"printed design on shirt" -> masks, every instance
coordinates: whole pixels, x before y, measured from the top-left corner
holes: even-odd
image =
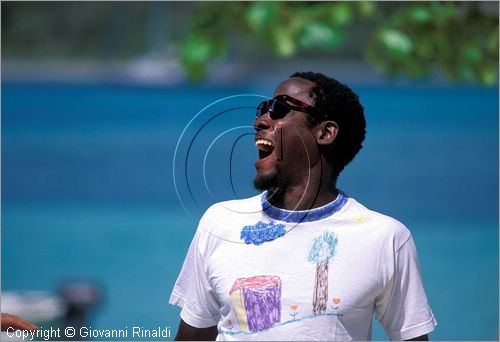
[[[240,335],[238,334],[248,335],[252,334],[259,333],[287,325],[306,321],[310,319],[316,319],[320,316],[338,316],[340,317],[344,315],[340,309],[340,298],[334,297],[331,302],[334,304],[330,306],[330,310],[322,314],[318,315],[311,314],[305,316],[301,316],[299,310],[299,305],[294,304],[289,306],[291,319],[284,321],[279,322],[266,329],[261,330],[257,331],[252,331],[248,329],[248,324],[243,323],[243,328],[240,324],[241,331],[232,328],[236,328],[232,319],[226,319],[226,328],[223,327],[221,333],[228,335]],[[240,318],[238,318],[238,323],[240,323]],[[236,311],[235,307],[232,308]]]
[[[339,309],[340,307],[340,305],[341,299],[337,297],[333,297],[332,300],[333,305],[331,307],[332,313],[337,315],[342,316],[342,314]]]
[[[282,236],[286,233],[284,224],[276,224],[272,222],[266,223],[260,221],[254,225],[248,225],[243,227],[240,235],[240,239],[243,239],[246,244],[262,245],[262,243],[272,241]]]
[[[227,319],[226,321],[226,325],[229,330],[230,330],[231,332],[234,327],[234,325],[232,319]]]
[[[328,268],[330,260],[335,256],[336,248],[338,242],[337,235],[332,232],[326,231],[313,239],[307,260],[312,263],[316,263],[316,271],[311,314],[302,315],[299,310],[299,305],[295,304],[289,305],[291,319],[281,321],[281,302],[282,282],[278,276],[267,275],[244,278],[239,278],[235,281],[230,290],[231,304],[239,326],[239,330],[235,327],[234,322],[230,318],[226,320],[226,329],[222,328],[222,333],[230,335],[241,334],[253,334],[281,326],[315,318],[319,316],[343,316],[340,307],[341,299],[336,296],[328,300]],[[249,238],[253,234],[249,231],[256,228],[258,224],[254,226],[245,226],[242,232],[242,239],[245,231]],[[264,241],[268,241],[259,236],[256,240],[248,243],[260,244]],[[310,312],[308,304],[306,312]],[[254,241],[262,241],[259,243]]]
[[[308,257],[308,261],[312,263],[316,263],[316,271],[315,284],[313,294],[313,315],[319,315],[327,311],[328,293],[328,265],[330,260],[335,254],[335,248],[337,244],[337,236],[333,233],[326,230],[323,234],[313,239],[312,245]]]
[[[355,216],[352,219],[353,222],[358,224],[366,222],[368,220],[368,216],[364,214],[359,214]]]
[[[290,308],[292,311],[292,313],[290,313],[290,316],[292,316],[294,321],[298,319],[296,317],[298,314],[298,310],[297,312],[298,306],[299,305],[291,305]]]
[[[241,332],[255,332],[270,328],[281,321],[281,279],[277,276],[273,276],[265,275],[246,278],[240,278],[235,281],[230,291],[231,303],[236,315]]]

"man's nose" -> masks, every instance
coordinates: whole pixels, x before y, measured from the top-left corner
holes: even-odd
[[[272,128],[272,124],[269,112],[268,112],[263,115],[255,119],[254,124],[254,129],[258,131],[261,130],[267,130]]]

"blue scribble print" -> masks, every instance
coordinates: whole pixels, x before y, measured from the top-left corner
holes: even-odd
[[[246,244],[262,245],[262,243],[272,241],[279,237],[283,236],[286,233],[284,224],[266,223],[259,221],[257,224],[244,226],[241,232],[240,239],[243,239]]]

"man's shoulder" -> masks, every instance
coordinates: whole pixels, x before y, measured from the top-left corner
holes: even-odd
[[[262,211],[261,198],[262,194],[260,194],[252,197],[218,202],[210,206],[205,212],[201,220],[204,223],[216,223],[218,224],[226,222],[239,221],[250,219],[254,216]]]
[[[354,199],[350,198],[350,207],[352,212],[354,212],[355,220],[368,223],[371,228],[376,230],[378,234],[382,234],[388,236],[397,237],[398,240],[407,240],[411,235],[410,230],[400,221],[390,216],[368,208]]]
[[[262,209],[261,203],[262,193],[252,197],[217,202],[212,205],[206,210],[205,215],[216,215],[222,212],[223,214],[234,213],[241,214],[246,212],[249,210],[257,210],[257,211]]]
[[[261,200],[261,194],[253,197],[248,198],[217,202],[207,209],[201,219],[198,226],[198,233],[203,241],[213,240],[212,237],[220,237],[223,239],[215,239],[214,241],[240,241],[240,235],[241,227],[253,222],[260,213],[262,209]]]

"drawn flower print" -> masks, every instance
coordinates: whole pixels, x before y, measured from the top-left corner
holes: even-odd
[[[298,309],[298,305],[291,305],[290,308],[293,312],[289,315],[293,317],[293,320],[296,320],[296,317],[298,313],[296,310]]]
[[[333,313],[338,315],[342,315],[343,314],[339,313],[339,305],[341,301],[341,299],[337,297],[333,297],[332,300],[333,305],[331,307]]]

